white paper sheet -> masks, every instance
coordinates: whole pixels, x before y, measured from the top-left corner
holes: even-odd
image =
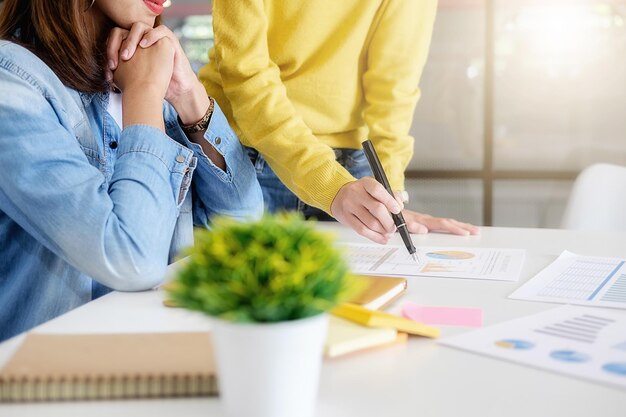
[[[626,390],[626,314],[620,311],[574,306],[562,306],[547,311],[444,339],[440,341],[441,344],[534,367],[620,387]]]
[[[514,299],[597,306],[619,308],[626,309],[626,263],[623,259],[583,256],[564,251],[555,261],[509,296]]]
[[[404,246],[365,244],[343,244],[339,245],[344,251],[351,270],[355,273],[364,274],[395,275],[408,277],[413,276],[422,276],[477,279],[512,281],[518,280],[525,256],[525,251],[517,249],[461,248],[439,247],[422,247],[418,248],[420,263],[416,264],[411,258]]]

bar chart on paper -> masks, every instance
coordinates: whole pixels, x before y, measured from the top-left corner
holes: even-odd
[[[621,308],[626,308],[626,261],[618,258],[608,258],[581,256],[565,251],[559,257],[559,258],[513,293],[509,298],[527,300]]]

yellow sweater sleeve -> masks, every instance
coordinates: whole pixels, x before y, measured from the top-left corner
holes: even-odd
[[[388,177],[390,184],[394,190],[404,190],[404,172],[413,155],[413,139],[409,134],[415,108],[420,95],[418,85],[428,53],[436,12],[437,0],[386,0],[373,29],[368,49],[367,68],[363,77],[366,104],[363,114],[364,119],[369,129],[369,137],[374,144]]]
[[[224,93],[233,108],[233,117],[242,133],[242,142],[260,152],[284,184],[307,204],[320,208],[329,213],[332,202],[340,188],[347,183],[355,180],[335,159],[333,149],[318,140],[296,111],[280,78],[280,70],[270,58],[267,43],[268,20],[265,13],[263,0],[213,0],[213,11],[215,42],[215,55]]]

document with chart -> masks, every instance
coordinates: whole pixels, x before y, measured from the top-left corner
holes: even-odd
[[[625,259],[583,256],[564,251],[555,261],[510,295],[509,298],[524,300],[598,306],[603,307],[626,308],[626,263]]]
[[[626,314],[620,311],[567,305],[554,308],[543,312],[443,339],[440,343],[444,345],[556,372],[572,376],[617,386],[626,389]]]
[[[525,250],[516,249],[462,248],[436,247],[418,247],[418,254],[421,261],[417,264],[413,261],[404,246],[365,244],[340,244],[339,246],[344,252],[352,272],[362,274],[409,276],[418,276],[462,278],[510,281],[518,281],[525,256]]]

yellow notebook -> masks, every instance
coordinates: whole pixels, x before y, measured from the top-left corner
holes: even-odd
[[[380,311],[370,310],[355,304],[346,303],[338,306],[331,310],[331,314],[366,326],[377,327],[392,327],[399,331],[415,335],[434,338],[438,337],[440,333],[439,329],[416,322],[405,318]]]
[[[364,282],[364,289],[355,297],[350,300],[351,303],[362,305],[364,307],[373,310],[381,309],[388,305],[401,296],[407,287],[407,281],[405,278],[397,277],[361,275],[357,275],[355,279]]]
[[[338,317],[330,316],[329,321],[328,333],[324,348],[324,354],[330,358],[340,356],[349,353],[382,345],[392,344],[398,339],[398,332],[393,328],[375,328],[363,326],[358,324]]]
[[[0,401],[35,401],[162,397],[204,396],[217,395],[218,391],[211,341],[208,333],[163,333],[159,334],[89,334],[85,335],[71,334],[28,334],[23,343],[0,371]]]
[[[396,277],[365,275],[356,275],[355,278],[363,288],[358,294],[350,299],[349,302],[361,305],[369,309],[375,310],[383,308],[391,303],[403,294],[407,287],[407,282],[406,278]],[[164,299],[163,304],[168,307],[178,307],[175,301],[168,299]],[[175,284],[167,283],[160,287],[164,289]]]

